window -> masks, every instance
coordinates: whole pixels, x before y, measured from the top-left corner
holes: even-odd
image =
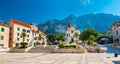
[[[29,42],[29,39],[26,40]]]
[[[25,28],[24,30],[23,28],[23,32],[26,32]]]
[[[12,27],[10,27],[10,30],[12,30]]]
[[[4,36],[1,36],[0,39],[3,40],[4,40]]]
[[[37,40],[37,36],[36,38],[33,39],[36,40]]]
[[[17,28],[18,32],[20,29],[21,28]]]
[[[30,33],[30,30],[27,30],[28,33]]]
[[[118,30],[116,30],[116,34],[118,35]]]
[[[19,43],[16,43],[16,47],[20,46],[19,45]]]
[[[0,49],[3,48],[4,48],[4,44],[0,44]]]
[[[29,35],[26,36],[29,37]]]
[[[21,34],[17,33],[17,37],[18,36]]]
[[[4,32],[4,28],[1,28],[1,32]]]
[[[17,38],[17,41],[19,41],[19,38]]]
[[[73,33],[73,31],[70,32]]]
[[[69,37],[68,33],[67,36],[68,37]]]
[[[110,34],[110,32],[107,33]]]
[[[70,34],[69,32],[69,36],[70,38]]]
[[[71,41],[73,42],[74,40],[72,37]]]

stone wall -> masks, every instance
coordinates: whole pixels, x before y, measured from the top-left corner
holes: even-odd
[[[81,48],[59,48],[53,51],[56,53],[84,53],[85,51],[85,49]]]

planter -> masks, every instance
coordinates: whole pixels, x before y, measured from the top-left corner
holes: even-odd
[[[19,49],[21,48],[17,49],[19,48],[11,48],[9,52],[20,53],[24,53],[28,51],[33,47],[31,46],[32,47],[24,48]]]
[[[114,57],[118,57],[118,54],[116,53],[115,52]]]

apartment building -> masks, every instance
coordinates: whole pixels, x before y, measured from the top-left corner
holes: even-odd
[[[15,47],[20,46],[20,43],[23,42],[23,38],[21,36],[22,32],[24,32],[28,35],[25,37],[25,42],[30,43],[33,39],[32,30],[31,32],[32,28],[31,30],[31,25],[30,24],[26,24],[22,22],[15,20],[10,20],[9,27],[10,25],[10,40],[9,38],[10,42],[9,46],[11,47]]]
[[[0,24],[0,49],[7,48],[9,48],[9,26],[4,24]]]
[[[23,42],[23,38],[21,36],[22,32],[24,32],[28,35],[25,37],[25,43],[26,41],[29,45],[33,45],[33,44],[37,42],[35,41],[41,41],[40,37],[41,39],[41,31],[39,31],[37,27],[34,25],[26,24],[22,22],[15,20],[10,20],[9,27],[10,25],[10,39],[9,37],[10,42],[9,46],[11,47],[15,47],[20,46],[20,43]],[[43,36],[42,38],[44,38]],[[46,40],[46,39],[45,38],[45,40]]]

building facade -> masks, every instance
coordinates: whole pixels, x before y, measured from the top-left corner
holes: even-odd
[[[4,24],[0,24],[0,49],[3,48],[9,48],[9,26]]]
[[[112,24],[111,28],[113,40],[113,42],[116,42],[120,44],[120,21],[117,22],[113,24]]]
[[[46,36],[44,32],[38,30],[38,28],[34,25],[30,26],[32,27],[33,33],[34,43],[39,42],[41,44],[47,44],[47,40]]]
[[[41,38],[40,36],[42,36],[41,31],[39,31],[37,27],[34,25],[26,24],[22,22],[15,20],[11,20],[9,24],[10,28],[10,37],[9,40],[10,40],[9,44],[10,42],[9,46],[12,47],[19,47],[21,42],[23,42],[23,36],[22,38],[21,36],[22,32],[25,32],[26,34],[25,41],[24,42],[26,42],[30,45],[34,45],[34,43],[36,43],[38,41],[43,41],[39,39]],[[44,38],[43,36],[42,39],[43,38]],[[46,41],[46,43],[47,43],[47,42]]]
[[[10,27],[10,40],[9,38],[10,42],[9,46],[11,47],[15,47],[20,46],[20,43],[23,42],[23,38],[21,36],[22,32],[25,32],[26,33],[25,42],[26,42],[30,43],[33,37],[32,35],[31,26],[28,24],[23,23],[16,20],[11,20],[9,25]]]
[[[75,37],[75,33],[81,34],[80,33],[80,31],[74,27],[72,26],[70,22],[68,22],[68,26],[65,37],[65,44],[77,43],[76,42],[76,41],[80,41],[78,40],[80,39]]]

